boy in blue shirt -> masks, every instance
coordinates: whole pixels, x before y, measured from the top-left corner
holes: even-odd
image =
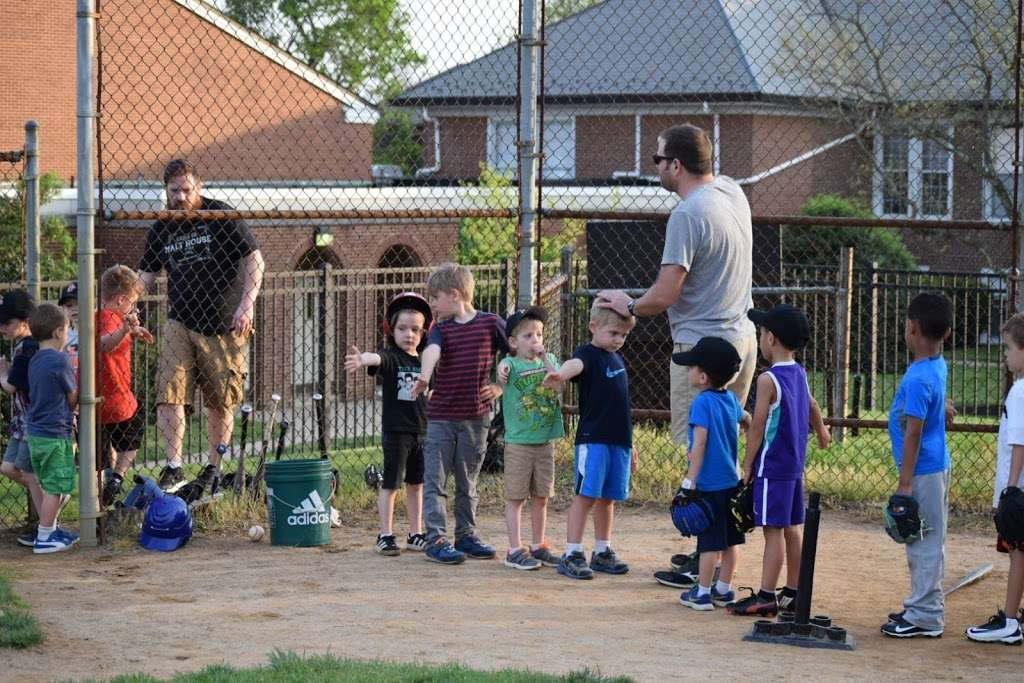
[[[893,638],[941,637],[944,625],[944,597],[942,587],[944,564],[944,544],[947,525],[950,457],[945,438],[947,366],[942,355],[944,340],[949,336],[953,319],[952,303],[944,294],[924,293],[914,298],[908,308],[904,337],[913,358],[899,385],[890,411],[889,430],[895,463],[898,471],[897,494],[912,496],[918,503],[924,531],[920,539],[905,546],[911,577],[911,595],[903,600],[904,611],[889,614],[889,621],[881,627],[882,633]]]
[[[731,582],[738,558],[737,546],[745,543],[744,535],[731,523],[729,510],[730,500],[735,493],[739,482],[737,471],[738,425],[750,420],[733,394],[725,387],[739,371],[741,363],[740,356],[732,344],[718,337],[702,337],[691,350],[672,354],[673,363],[688,367],[688,379],[699,392],[690,406],[688,418],[688,469],[683,488],[695,488],[710,507],[712,520],[708,529],[697,537],[697,551],[699,555],[698,583],[680,595],[680,604],[701,611],[713,610],[715,606],[724,607],[735,601]],[[721,564],[718,581],[712,585],[716,564],[720,558]]]
[[[29,317],[29,325],[34,339],[39,342],[40,347],[29,363],[28,378],[31,401],[26,418],[26,429],[31,462],[43,494],[39,512],[40,517],[33,552],[39,554],[60,552],[68,549],[78,542],[80,536],[56,526],[62,504],[72,493],[75,476],[75,465],[72,447],[72,412],[78,401],[77,383],[70,359],[63,351],[67,341],[69,326],[64,309],[52,304],[40,304]]]
[[[578,384],[580,418],[576,433],[574,498],[568,514],[566,549],[556,571],[572,579],[592,580],[594,571],[623,575],[629,571],[628,564],[620,560],[610,545],[615,501],[628,499],[631,472],[636,468],[636,453],[632,446],[632,436],[628,376],[624,362],[618,352],[635,324],[634,316],[624,317],[609,308],[598,307],[596,300],[590,311],[591,343],[580,346],[558,371],[550,370],[543,381],[546,386],[558,389],[568,379]],[[587,520],[592,509],[594,519],[595,545],[589,567],[581,544]]]

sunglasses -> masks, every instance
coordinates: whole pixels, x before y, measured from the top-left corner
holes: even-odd
[[[665,156],[658,154],[654,154],[652,157],[655,165],[658,166],[663,161],[670,161],[675,159],[675,157]]]

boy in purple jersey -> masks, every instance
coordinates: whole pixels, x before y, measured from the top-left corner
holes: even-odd
[[[820,447],[828,447],[830,435],[823,422],[819,406],[810,394],[805,371],[794,359],[795,352],[808,343],[810,332],[807,318],[801,310],[788,304],[780,304],[768,311],[750,310],[747,317],[760,327],[759,348],[770,365],[757,379],[755,405],[751,426],[747,433],[744,472],[744,482],[753,482],[755,523],[762,528],[765,540],[760,591],[727,607],[732,614],[744,616],[770,616],[794,606],[798,584],[802,539],[801,528],[804,521],[803,476],[809,425],[814,428]],[[777,596],[776,587],[784,559],[786,564],[786,585]]]
[[[433,389],[427,404],[428,423],[424,449],[424,483],[423,502],[427,544],[425,555],[428,560],[445,564],[459,564],[468,556],[475,559],[489,559],[495,556],[494,548],[480,541],[476,534],[477,479],[484,456],[492,402],[501,396],[502,388],[490,381],[496,354],[509,351],[504,322],[498,315],[478,311],[473,307],[474,277],[468,268],[454,263],[444,263],[429,276],[427,283],[428,300],[438,322],[430,331],[426,348],[421,355],[421,371],[412,392],[414,398],[424,393],[433,378]],[[449,474],[455,475],[455,547],[446,538],[446,485]]]

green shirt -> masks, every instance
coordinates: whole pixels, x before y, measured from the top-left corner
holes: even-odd
[[[503,361],[510,366],[508,381],[503,392],[502,401],[507,443],[520,444],[542,444],[564,436],[564,432],[559,395],[557,391],[541,385],[547,371],[542,359],[530,361],[510,356]],[[557,368],[557,359],[549,352],[548,359]]]

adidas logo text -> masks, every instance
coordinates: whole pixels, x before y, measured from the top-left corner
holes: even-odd
[[[301,526],[325,524],[329,524],[330,517],[318,492],[314,489],[297,507],[293,508],[292,513],[287,519],[288,526]]]

